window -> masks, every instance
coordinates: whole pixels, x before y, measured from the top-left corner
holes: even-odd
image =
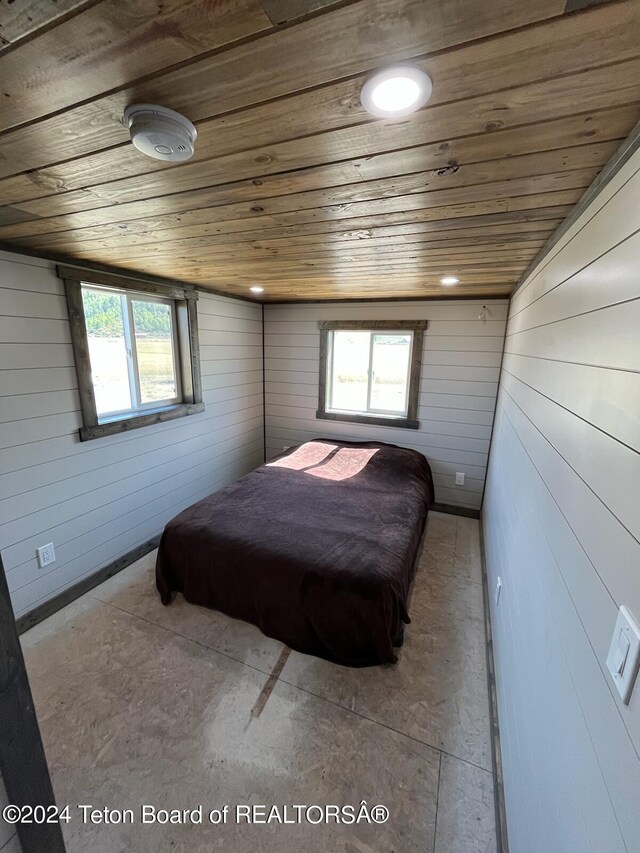
[[[427,325],[426,321],[391,322],[370,321],[366,322],[321,322],[320,386],[318,418],[368,423],[418,429],[417,412],[420,368],[423,332]]]
[[[98,417],[104,419],[162,406],[174,405],[180,402],[180,385],[178,376],[176,323],[174,303],[170,300],[121,292],[82,283],[81,288],[87,335],[93,387]]]
[[[59,276],[64,277],[84,424],[80,431],[82,441],[203,411],[197,345],[196,292],[194,288],[157,284],[68,268],[59,268]]]

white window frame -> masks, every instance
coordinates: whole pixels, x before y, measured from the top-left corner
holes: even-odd
[[[340,334],[349,330],[328,330],[328,349],[326,387],[326,398],[327,402],[325,411],[329,413],[350,413],[362,415],[381,415],[390,417],[407,418],[408,414],[410,377],[414,342],[414,330],[391,329],[387,330],[365,329],[354,329],[358,334],[369,334],[369,358],[367,372],[367,400],[366,409],[346,409],[333,406],[334,389],[333,384],[335,349],[334,342],[336,333]],[[373,407],[371,403],[375,373],[373,369],[373,360],[375,341],[376,336],[394,336],[410,337],[409,353],[405,381],[404,409],[400,410],[383,409]]]
[[[198,335],[197,290],[193,285],[143,278],[130,278],[120,274],[59,265],[57,269],[58,276],[64,281],[72,345],[77,376],[82,422],[79,432],[80,441],[85,441],[104,437],[204,412],[200,366]],[[94,387],[82,291],[84,287],[111,292],[125,299],[126,310],[123,314],[128,353],[129,379],[133,402],[137,407],[98,415]],[[142,301],[157,302],[171,305],[174,376],[176,380],[177,396],[170,399],[142,403],[137,368],[137,357],[132,304],[137,299]]]
[[[99,423],[107,422],[126,416],[179,404],[182,399],[182,393],[179,362],[179,344],[177,332],[177,320],[174,300],[134,291],[120,290],[116,288],[97,285],[89,282],[82,282],[81,291],[89,290],[120,296],[123,322],[123,330],[127,360],[128,377],[132,404],[130,408],[98,413]],[[171,335],[173,370],[177,392],[174,397],[151,401],[146,403],[142,402],[137,354],[137,345],[132,303],[136,301],[163,304],[170,308],[171,318]]]
[[[428,320],[406,320],[384,321],[375,320],[371,321],[320,321],[318,325],[320,333],[320,361],[318,407],[316,417],[321,419],[395,427],[407,429],[419,429],[420,425],[417,415],[419,403],[420,375],[424,333],[428,326]],[[350,411],[332,408],[333,385],[332,381],[333,367],[333,335],[335,331],[369,332],[370,336],[367,401],[367,411]],[[405,413],[371,408],[373,349],[376,334],[399,334],[404,335],[411,334],[411,347],[409,357],[405,404]]]

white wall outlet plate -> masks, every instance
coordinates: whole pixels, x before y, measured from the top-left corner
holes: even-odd
[[[462,472],[457,472],[455,476],[455,484],[458,486],[464,486],[465,478],[465,474]]]
[[[497,578],[497,579],[495,591],[495,603],[497,607],[499,603],[502,586],[502,582],[500,577]]]
[[[42,568],[54,562],[56,558],[53,543],[49,543],[43,546],[42,546],[37,549],[37,555],[39,567]]]
[[[624,704],[629,704],[631,695],[638,672],[640,661],[640,628],[625,606],[621,606],[618,614],[606,664]]]

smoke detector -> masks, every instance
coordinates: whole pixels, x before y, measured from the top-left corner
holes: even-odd
[[[180,162],[190,159],[194,153],[194,145],[197,134],[197,130],[189,120],[174,110],[153,104],[134,104],[125,109],[123,122],[130,132],[131,139],[135,147],[143,153],[153,158],[170,162]]]

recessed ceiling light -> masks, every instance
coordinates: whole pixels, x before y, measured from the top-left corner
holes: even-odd
[[[441,284],[447,286],[451,286],[459,283],[459,279],[454,276],[445,276],[440,279]]]
[[[260,286],[251,286],[249,291],[256,293],[262,293],[264,290],[264,288]]]
[[[417,110],[426,104],[432,92],[432,82],[429,76],[421,70],[412,66],[395,66],[382,70],[373,75],[364,85],[361,92],[361,103],[367,111],[376,116],[386,118],[403,117]]]

